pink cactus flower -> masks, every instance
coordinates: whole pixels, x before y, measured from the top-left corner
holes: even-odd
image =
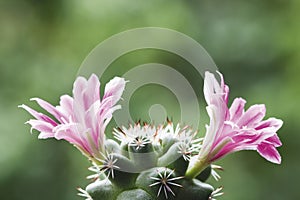
[[[219,83],[211,72],[205,72],[204,89],[204,93],[207,104],[207,110],[210,120],[210,124],[206,127],[207,129],[201,149],[199,153],[195,158],[186,175],[192,177],[196,176],[198,174],[211,163],[231,153],[243,150],[255,150],[263,157],[269,161],[277,164],[281,164],[281,157],[276,148],[282,145],[280,140],[276,133],[283,123],[281,119],[271,118],[264,120],[262,119],[265,117],[266,111],[265,105],[253,105],[245,111],[245,100],[241,98],[235,98],[229,109],[228,105],[229,88],[224,82],[223,76],[219,73],[222,81]]]
[[[88,80],[83,77],[79,77],[75,80],[73,88],[73,97],[66,95],[61,96],[59,105],[55,107],[49,103],[39,98],[30,99],[35,101],[45,110],[51,115],[51,117],[36,111],[25,105],[18,106],[29,112],[34,118],[26,122],[32,126],[31,130],[34,129],[40,132],[38,138],[40,139],[53,138],[66,140],[77,147],[82,153],[94,161],[102,158],[104,150],[105,128],[110,121],[115,110],[120,109],[120,105],[115,105],[120,99],[124,89],[126,81],[122,78],[116,77],[106,84],[104,94],[101,100],[100,95],[100,83],[98,77],[93,73]]]

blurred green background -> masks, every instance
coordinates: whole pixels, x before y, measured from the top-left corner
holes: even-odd
[[[23,103],[39,108],[28,99],[38,96],[54,104],[58,104],[59,96],[65,93],[70,94],[79,66],[88,53],[100,42],[112,35],[135,27],[155,26],[169,28],[179,31],[197,40],[210,54],[223,74],[231,89],[231,100],[236,96],[241,96],[248,100],[248,106],[255,103],[265,103],[267,107],[267,115],[283,119],[285,123],[279,134],[284,144],[279,150],[283,158],[282,164],[278,166],[267,162],[255,152],[240,152],[229,156],[219,162],[225,169],[219,182],[209,180],[215,186],[224,185],[225,195],[219,198],[225,200],[237,200],[270,199],[274,200],[291,199],[300,199],[299,184],[300,173],[299,166],[300,125],[299,121],[300,105],[300,88],[299,84],[300,64],[300,0],[227,0],[206,0],[202,1],[192,0],[145,1],[137,0],[64,0],[1,0],[0,5],[0,142],[0,199],[19,200],[54,200],[67,200],[82,199],[76,196],[76,186],[84,187],[88,182],[85,178],[88,174],[89,163],[78,151],[66,142],[51,140],[37,140],[37,134],[30,135],[30,126],[22,124],[31,117],[16,106]],[[160,62],[170,66],[189,65],[182,60],[166,52],[141,50],[122,57],[113,64],[130,66],[150,62]],[[146,86],[136,92],[133,114],[137,119],[139,113],[146,109],[148,104],[145,96],[162,89]],[[202,78],[196,76],[186,67],[186,72],[182,72],[191,83],[195,90],[202,90]],[[176,119],[177,106],[170,104]],[[121,75],[117,69],[112,74]],[[149,100],[155,101],[154,97]]]

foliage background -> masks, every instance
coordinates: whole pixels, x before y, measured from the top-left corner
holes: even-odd
[[[97,44],[112,35],[131,28],[150,26],[166,27],[177,30],[194,38],[209,52],[231,87],[231,99],[236,96],[242,96],[248,100],[248,104],[263,103],[267,104],[268,116],[274,116],[284,119],[285,125],[279,132],[284,145],[280,149],[283,159],[282,166],[277,166],[267,162],[254,152],[242,152],[229,156],[220,162],[226,170],[220,182],[210,181],[215,186],[224,185],[226,194],[218,199],[229,200],[238,200],[269,199],[276,200],[300,198],[299,190],[300,166],[298,149],[300,144],[299,106],[300,94],[299,80],[300,38],[299,13],[300,1],[296,0],[230,0],[226,1],[216,0],[181,0],[151,1],[129,0],[85,0],[9,0],[1,0],[0,5],[0,140],[0,183],[1,199],[20,200],[25,199],[36,200],[40,199],[51,200],[82,199],[76,196],[76,186],[84,187],[88,182],[85,178],[89,164],[72,146],[63,141],[45,140],[37,141],[37,134],[30,135],[28,126],[22,124],[31,117],[16,106],[25,103],[37,108],[34,104],[29,102],[29,98],[39,96],[56,105],[61,94],[70,93],[78,68],[85,57]],[[152,53],[147,51],[129,55],[124,61],[128,66],[149,61],[149,57],[153,58]],[[156,52],[154,58],[173,66],[180,63],[174,56]],[[192,82],[195,89],[202,89],[202,80],[192,76],[187,69],[186,77]],[[143,101],[136,101],[133,111],[137,113],[144,108]],[[156,90],[154,89],[140,89],[140,98]]]

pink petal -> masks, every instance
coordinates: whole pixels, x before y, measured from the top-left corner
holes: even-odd
[[[62,122],[61,118],[63,117],[63,114],[52,105],[49,103],[39,98],[33,98],[30,100],[35,101],[44,109],[52,115],[60,122]]]
[[[83,102],[85,110],[88,110],[92,104],[97,101],[100,101],[100,83],[98,77],[94,74],[92,74],[88,80],[87,83],[86,87],[83,91],[82,96],[83,94]]]
[[[92,154],[92,151],[88,142],[84,136],[84,132],[86,132],[80,124],[68,124],[66,125],[62,125],[56,128],[55,133],[55,138],[59,140],[63,139],[79,147],[84,150],[90,154]]]
[[[39,136],[38,134],[38,139],[44,139],[53,138],[54,137],[52,131],[51,133],[47,132],[40,132]]]
[[[89,79],[88,81],[88,85],[86,91],[86,95],[89,96],[90,100],[89,105],[91,105],[96,101],[100,100],[100,83],[98,77],[94,74],[92,74]]]
[[[76,99],[80,99],[82,96],[83,91],[84,91],[87,85],[87,80],[83,77],[77,77],[73,85],[73,97]]]
[[[75,110],[75,105],[77,110],[81,110],[79,111],[82,112],[86,109],[88,109],[89,108],[85,107],[84,94],[85,89],[86,91],[87,84],[87,80],[83,77],[77,77],[73,85],[73,92],[74,104],[74,108]]]
[[[44,132],[44,134],[47,133],[47,138],[52,137],[54,137],[53,128],[54,128],[51,124],[44,121],[38,120],[30,120],[25,123],[27,123],[31,125],[31,130],[34,129],[39,131],[40,132]]]
[[[98,140],[100,136],[100,132],[99,127],[103,126],[103,122],[100,118],[98,113],[98,109],[97,108],[99,103],[97,102],[86,112],[85,117],[85,121],[86,127],[88,127],[90,128],[90,132],[92,139],[94,143],[98,150],[99,146]]]
[[[218,106],[212,105],[210,105],[206,107],[210,119],[210,123],[209,126],[206,127],[207,129],[204,139],[203,144],[201,151],[202,152],[206,152],[206,154],[208,154],[210,150],[214,149],[217,145],[219,140],[223,138],[217,138],[220,137],[220,130],[223,125],[223,123],[225,119],[225,114],[223,109],[219,109]],[[221,104],[221,101],[218,102]]]
[[[245,126],[250,127],[258,123],[264,118],[266,110],[265,107],[265,105],[253,105],[242,115],[237,124],[241,127]]]
[[[246,101],[244,99],[240,98],[235,98],[229,110],[230,114],[230,120],[235,122],[242,116],[244,112],[244,108]]]
[[[257,125],[255,129],[260,130],[258,129],[263,129],[269,127],[275,127],[276,129],[277,130],[281,128],[283,124],[283,121],[279,119],[274,118],[270,118],[268,119],[264,121],[263,121]]]
[[[273,136],[266,139],[266,143],[267,142],[275,146],[276,147],[282,146],[282,144],[278,136],[277,135],[276,133],[274,136],[273,134]]]
[[[274,163],[279,164],[281,163],[281,157],[280,155],[274,146],[267,143],[263,143],[259,145],[257,149],[258,153],[263,157],[269,161]]]
[[[43,114],[38,112],[23,104],[24,105],[20,105],[19,107],[24,109],[34,117],[39,120],[44,121],[51,124],[51,125],[56,126],[57,124],[56,122],[46,115]]]
[[[233,140],[229,137],[225,137],[220,141],[219,141],[217,145],[214,145],[214,149],[215,149],[219,148],[221,144],[226,144],[221,148],[220,149],[217,154],[216,154],[212,157],[210,159],[211,163],[212,162],[221,158],[228,154],[232,153],[233,151],[234,153],[234,148],[236,145]]]
[[[23,108],[24,109],[34,117],[39,120],[43,119],[42,118],[41,113],[38,112],[32,109],[26,105],[23,104],[18,106],[19,108]]]
[[[105,119],[106,118],[110,117],[113,113],[116,110],[121,108],[121,106],[114,106],[114,100],[115,102],[114,96],[109,96],[111,97],[108,97],[104,99],[103,100],[100,105],[99,110],[101,118]]]
[[[223,96],[224,94],[223,98],[227,105],[228,101],[229,95],[229,87],[225,84],[223,76],[218,70],[217,72],[219,75],[221,79],[221,85],[220,85],[223,90]]]
[[[64,95],[60,97],[60,106],[57,107],[57,110],[58,108],[60,112],[64,113],[64,114],[67,120],[69,118],[66,116],[72,116],[73,114],[73,98],[68,95]]]
[[[204,96],[208,105],[212,104],[214,99],[214,97],[217,93],[217,95],[221,95],[223,94],[223,90],[222,89],[215,77],[214,74],[210,73],[211,72],[207,72],[205,73],[204,84]]]
[[[85,112],[90,109],[90,108],[96,101],[100,101],[100,90],[99,92],[100,87],[100,83],[97,76],[94,74],[92,74],[88,81],[83,77],[77,77],[77,78],[74,83],[73,94],[74,98],[73,105],[73,109],[74,119],[76,122],[85,123]]]
[[[120,99],[123,92],[125,88],[126,81],[123,79],[125,78],[115,77],[106,84],[104,94],[103,99],[107,98],[111,96],[115,97],[114,98],[112,102],[112,105],[116,104]]]
[[[261,130],[256,131],[257,133],[260,137],[258,141],[260,142],[258,143],[260,143],[267,140],[269,138],[275,137],[273,136],[277,134],[276,133],[277,129],[273,127],[268,127],[266,128],[265,128]],[[276,138],[274,138],[275,141],[273,142],[277,143]],[[271,141],[274,139],[269,140]]]

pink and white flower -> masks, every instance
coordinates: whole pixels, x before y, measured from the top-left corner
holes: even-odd
[[[86,156],[93,160],[97,160],[102,158],[102,152],[104,152],[105,128],[112,118],[112,115],[114,111],[121,108],[121,106],[116,104],[120,99],[125,87],[126,81],[122,78],[116,77],[106,84],[104,94],[101,100],[100,95],[100,83],[98,77],[93,73],[88,80],[83,77],[79,77],[75,80],[73,88],[73,97],[66,95],[61,96],[59,105],[55,107],[49,103],[39,98],[32,98],[31,100],[35,101],[45,110],[49,113],[51,117],[42,113],[36,111],[25,105],[18,106],[29,112],[34,118],[26,122],[32,126],[31,130],[34,129],[40,132],[38,139],[54,138],[66,140],[77,147]]]
[[[194,158],[194,162],[186,174],[189,176],[195,176],[211,163],[231,153],[242,150],[255,150],[263,157],[269,161],[277,164],[281,164],[281,157],[276,148],[282,145],[280,140],[276,133],[283,123],[281,119],[271,118],[264,120],[262,119],[265,117],[266,111],[265,105],[253,105],[245,111],[245,100],[241,98],[235,98],[229,109],[228,105],[229,87],[224,82],[223,76],[219,73],[222,81],[219,83],[211,72],[205,72],[204,88],[204,93],[207,104],[207,110],[210,120],[210,124],[206,127],[207,129],[200,153]]]

